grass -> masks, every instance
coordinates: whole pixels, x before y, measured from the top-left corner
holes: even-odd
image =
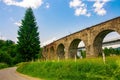
[[[77,60],[76,62],[73,60],[68,60],[58,61],[60,62],[56,61],[47,61],[37,62],[33,62],[21,63],[18,68],[17,71],[22,73],[25,74],[35,77],[42,78],[46,80],[120,80],[120,57],[110,57],[106,58],[106,63],[104,64],[101,58],[89,59]]]

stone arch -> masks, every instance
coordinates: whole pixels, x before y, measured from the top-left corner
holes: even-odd
[[[79,39],[73,39],[75,40],[71,40],[73,41],[71,42],[68,50],[68,54],[69,58],[74,58],[76,56],[79,43],[80,43],[82,40],[84,44],[85,44],[83,40]]]
[[[57,55],[60,59],[64,59],[65,57],[65,48],[63,44],[62,43],[58,45],[57,50]]]
[[[117,32],[119,35],[119,32],[115,30],[109,29],[105,29],[107,30],[104,30],[98,33],[93,42],[94,54],[96,56],[100,55],[101,53],[102,55],[102,44],[103,40],[107,34],[108,34],[112,32]]]

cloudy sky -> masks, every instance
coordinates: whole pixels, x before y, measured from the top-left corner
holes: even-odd
[[[20,25],[21,19],[23,19],[25,12],[25,11],[28,7],[32,7],[36,18],[37,24],[39,27],[40,36],[41,44],[45,43],[44,42],[48,43],[49,42],[67,35],[80,30],[105,21],[116,17],[120,16],[120,0],[0,0],[0,38],[5,39],[9,39],[15,41],[17,41],[17,32],[19,28],[18,26]],[[114,35],[113,33],[112,35]]]

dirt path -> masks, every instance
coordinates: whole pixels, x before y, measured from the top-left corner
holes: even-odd
[[[42,80],[40,79],[34,78],[21,74],[17,72],[16,71],[16,67],[11,67],[13,68],[8,68],[0,70],[0,80]]]

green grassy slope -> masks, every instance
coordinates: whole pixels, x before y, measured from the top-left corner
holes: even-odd
[[[29,75],[35,77],[42,78],[46,80],[120,80],[120,57],[110,57],[106,59],[106,63],[104,64],[101,58],[93,59],[89,59],[77,60],[76,62],[73,60],[60,61],[60,62],[55,61],[51,61],[35,62],[21,63],[18,68],[17,71],[21,73]]]

